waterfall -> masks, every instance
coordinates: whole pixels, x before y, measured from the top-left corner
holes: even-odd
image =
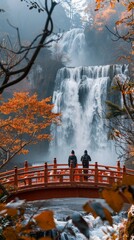
[[[77,28],[75,28],[62,34],[60,39],[57,43],[57,41],[53,42],[51,47],[49,49],[51,50],[52,54],[52,56],[56,59],[60,56],[65,66],[73,67],[80,66],[84,66],[88,64],[86,63],[90,61],[87,60],[87,47],[88,49],[85,39],[85,35],[83,29]]]
[[[105,102],[107,100],[112,100],[116,103],[121,103],[120,95],[114,94],[113,97],[109,94],[111,85],[113,84],[113,79],[117,74],[122,76],[123,80],[128,73],[128,66],[124,65],[88,66],[93,64],[93,57],[97,58],[97,56],[93,56],[92,47],[88,48],[85,39],[84,30],[82,29],[75,28],[63,34],[59,42],[55,42],[58,46],[52,45],[51,50],[53,56],[58,54],[63,56],[63,61],[66,67],[63,68],[58,71],[55,81],[55,88],[53,94],[54,112],[62,112],[62,121],[61,126],[51,126],[51,133],[53,137],[53,140],[50,144],[49,150],[51,160],[55,157],[57,158],[58,162],[67,163],[68,156],[73,149],[78,157],[78,161],[80,164],[80,158],[84,151],[87,150],[91,157],[93,163],[97,161],[98,163],[114,165],[117,160],[117,156],[115,152],[113,141],[108,140],[108,132],[107,123],[105,116],[107,109]],[[66,55],[66,62],[64,58]]]
[[[43,74],[43,70],[41,66],[41,65],[38,64],[34,66],[34,67],[30,72],[28,76],[28,79],[30,84],[32,88],[35,88],[39,83],[40,82],[41,82],[42,77],[43,79],[42,72]]]
[[[69,68],[65,67],[59,70],[55,82],[55,89],[53,94],[54,112],[62,112],[62,122],[60,126],[51,125],[51,133],[53,136],[53,140],[50,144],[50,153],[51,157],[57,157],[58,162],[67,163],[68,156],[71,150],[75,150],[75,152],[78,158],[78,162],[80,163],[80,158],[86,148],[92,159],[92,162],[96,162],[100,163],[105,164],[115,165],[117,158],[113,145],[112,141],[108,140],[108,131],[106,119],[105,120],[106,106],[105,102],[109,97],[109,92],[114,76],[118,74],[125,76],[127,72],[127,66],[123,65],[109,65],[105,66],[93,66]]]

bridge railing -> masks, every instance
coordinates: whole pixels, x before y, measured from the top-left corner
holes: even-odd
[[[51,165],[46,163],[38,166],[28,166],[28,162],[26,161],[23,168],[18,168],[16,167],[12,170],[0,173],[0,182],[6,186],[10,186],[11,191],[17,190],[18,191],[35,188],[53,187],[51,186],[59,187],[64,185],[67,186],[92,186],[96,187],[100,186],[111,186],[113,183],[121,181],[124,175],[134,175],[134,170],[126,169],[125,166],[121,167],[119,161],[117,162],[117,166],[109,166],[101,165],[96,162],[95,164],[90,164],[88,170],[87,174],[84,173],[82,165],[79,163],[75,169],[71,166],[70,169],[67,164],[58,164],[55,158],[54,161]],[[86,176],[86,181],[85,179]]]

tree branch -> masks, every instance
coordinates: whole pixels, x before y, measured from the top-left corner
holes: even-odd
[[[48,0],[45,0],[45,11],[47,14],[47,18],[44,26],[43,33],[36,36],[29,46],[27,47],[22,46],[19,31],[20,30],[9,23],[11,26],[17,30],[18,41],[20,48],[21,49],[17,52],[15,53],[13,50],[12,53],[13,53],[17,55],[18,54],[21,56],[22,53],[25,53],[17,63],[14,64],[16,65],[11,66],[11,70],[9,67],[5,68],[1,61],[0,66],[5,76],[4,80],[0,87],[0,92],[1,94],[4,90],[4,89],[9,87],[20,82],[21,81],[27,76],[33,65],[42,47],[43,47],[47,44],[45,43],[46,40],[51,34],[53,30],[53,23],[52,18],[51,16],[54,9],[57,4],[56,2],[52,1],[51,0],[51,5],[49,9],[48,6]],[[30,50],[34,51],[28,62],[26,66],[21,68],[14,71],[13,70],[14,67],[16,67],[20,66],[23,61],[27,59],[27,57],[30,52]],[[16,75],[20,74],[21,72],[21,76],[16,76],[16,79],[10,81],[12,75]],[[40,38],[39,42],[38,42],[37,46],[32,46],[36,43],[35,42]],[[49,42],[49,43],[53,40],[49,40],[47,43]],[[6,50],[12,52],[8,49],[4,49]]]

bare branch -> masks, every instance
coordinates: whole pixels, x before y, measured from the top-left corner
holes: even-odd
[[[12,55],[10,57],[10,53],[17,57],[15,60],[11,65],[6,62],[0,62],[0,67],[3,73],[3,77],[4,79],[0,87],[0,92],[1,94],[4,90],[4,89],[9,87],[20,82],[21,81],[27,76],[33,65],[41,49],[53,41],[55,40],[53,39],[47,41],[47,38],[51,35],[53,31],[53,27],[52,14],[54,9],[57,4],[55,1],[51,1],[51,4],[49,8],[48,6],[48,0],[45,0],[45,5],[44,9],[38,5],[39,6],[32,5],[32,8],[39,7],[37,8],[47,13],[47,18],[44,27],[43,32],[36,36],[28,46],[24,46],[21,41],[19,29],[18,28],[14,26],[8,21],[9,25],[16,30],[19,49],[17,51],[14,49],[11,47],[13,46],[9,40],[11,49],[6,46],[0,46],[2,50],[5,54],[9,54],[8,55],[9,59],[12,59]],[[12,77],[14,74],[14,80],[11,79],[11,75]]]

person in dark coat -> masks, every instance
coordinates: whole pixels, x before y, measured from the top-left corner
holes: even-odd
[[[81,158],[81,160],[83,168],[86,168],[86,169],[83,170],[83,172],[84,174],[88,174],[88,169],[87,168],[89,168],[89,163],[91,160],[91,158],[88,154],[87,149],[86,151],[85,149],[84,154]],[[84,176],[84,179],[87,180],[88,178],[88,176]]]
[[[76,168],[77,164],[77,158],[75,154],[74,150],[72,150],[70,155],[69,156],[68,161],[68,165],[70,168],[72,163],[73,168]]]

